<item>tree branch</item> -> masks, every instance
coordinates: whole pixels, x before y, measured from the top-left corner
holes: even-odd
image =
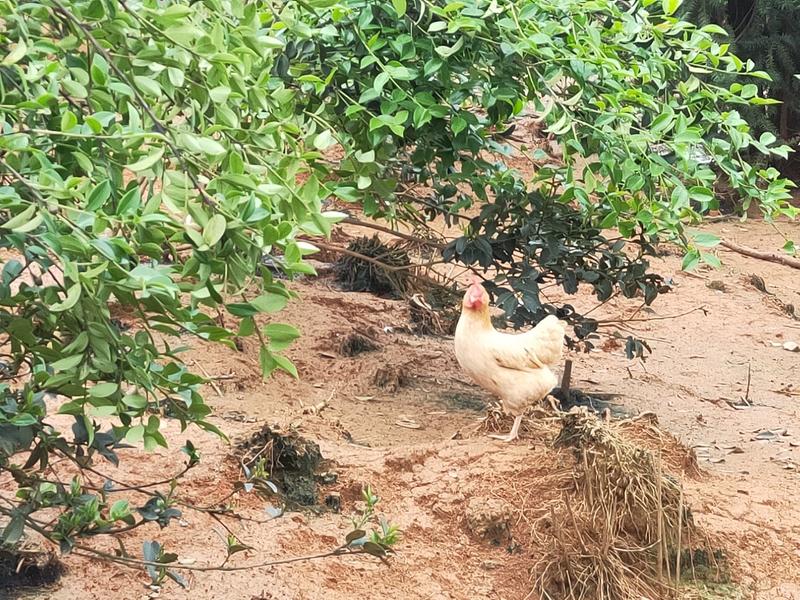
[[[792,257],[769,252],[761,251],[743,246],[729,241],[722,240],[720,243],[721,246],[729,250],[749,257],[776,263],[796,269],[800,269],[800,260]]]
[[[351,217],[347,217],[340,222],[366,228],[372,229],[386,233],[406,240],[436,248],[440,250],[444,248],[444,245],[439,243],[427,240],[386,227],[379,224],[364,221]]]

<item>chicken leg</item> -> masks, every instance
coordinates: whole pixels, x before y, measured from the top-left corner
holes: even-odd
[[[505,435],[499,435],[493,434],[488,437],[495,439],[497,439],[501,441],[508,442],[512,441],[518,438],[519,430],[522,420],[522,415],[520,415],[515,417],[515,421],[509,434]]]

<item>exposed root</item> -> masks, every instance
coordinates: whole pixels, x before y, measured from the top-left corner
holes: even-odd
[[[236,444],[236,454],[247,478],[256,477],[264,477],[277,484],[286,500],[291,504],[303,506],[313,506],[317,504],[317,492],[316,473],[323,461],[319,447],[315,442],[305,439],[294,431],[280,432],[267,425],[265,425],[245,439]]]
[[[16,588],[34,588],[48,586],[56,582],[63,572],[63,568],[55,552],[38,546],[31,541],[23,541],[12,547],[0,548],[0,597],[4,597],[4,591]]]

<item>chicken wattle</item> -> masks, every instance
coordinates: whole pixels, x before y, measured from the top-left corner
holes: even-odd
[[[455,336],[455,353],[460,366],[477,384],[500,399],[505,411],[515,416],[514,426],[507,436],[493,436],[508,442],[517,438],[523,414],[529,407],[545,398],[557,384],[557,378],[551,369],[561,361],[565,332],[564,324],[555,316],[549,315],[528,332],[517,334],[498,332],[491,323],[488,294],[476,277],[465,294]]]

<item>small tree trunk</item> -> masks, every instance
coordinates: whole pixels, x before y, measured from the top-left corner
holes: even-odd
[[[791,94],[790,90],[785,90],[781,97],[783,101],[780,108],[779,133],[781,140],[785,141],[789,139],[789,103],[791,99],[790,94]]]

